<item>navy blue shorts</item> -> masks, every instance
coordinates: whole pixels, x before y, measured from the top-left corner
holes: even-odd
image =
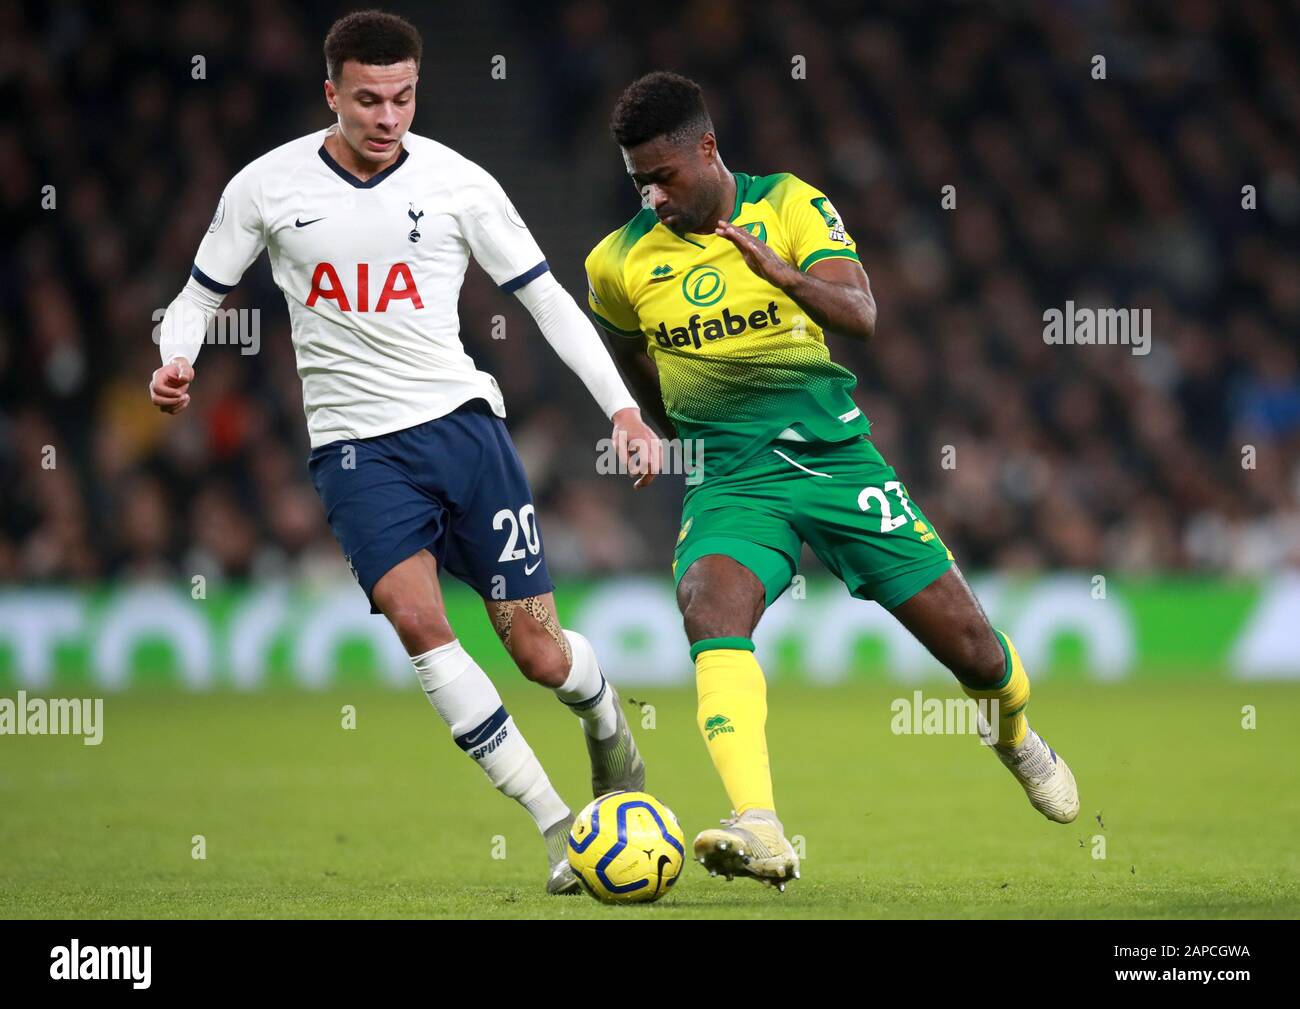
[[[544,556],[539,525],[524,470],[503,422],[482,399],[473,399],[451,413],[410,428],[370,438],[337,441],[311,451],[309,469],[331,527],[358,582],[377,613],[372,594],[377,580],[399,563],[427,547],[442,569],[465,581],[486,599],[520,599],[553,591]]]

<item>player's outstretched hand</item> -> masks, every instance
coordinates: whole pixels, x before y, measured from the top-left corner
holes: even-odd
[[[627,408],[614,413],[612,438],[619,454],[620,462],[627,472],[636,477],[634,489],[640,489],[649,485],[662,470],[663,446],[656,434],[641,418],[639,409]]]
[[[750,270],[770,283],[782,290],[798,272],[788,263],[779,257],[767,244],[746,231],[727,221],[719,220],[715,232],[731,241],[737,248]]]
[[[152,376],[149,389],[152,402],[165,413],[174,414],[180,412],[188,405],[190,398],[188,388],[194,376],[193,366],[185,358],[177,357],[167,364],[155,370]]]

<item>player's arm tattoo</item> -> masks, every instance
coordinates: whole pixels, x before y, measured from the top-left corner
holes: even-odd
[[[572,653],[568,640],[563,633],[558,621],[546,604],[542,596],[534,596],[521,599],[495,601],[490,601],[489,610],[494,627],[502,642],[509,652],[516,614],[521,610],[533,618],[559,646],[566,662],[572,663]]]

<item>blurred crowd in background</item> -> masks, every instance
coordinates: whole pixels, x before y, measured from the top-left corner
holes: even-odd
[[[634,8],[588,0],[557,4],[481,0],[471,9],[391,3],[425,34],[415,131],[450,144],[498,176],[527,220],[558,277],[585,306],[584,254],[639,208],[605,124],[621,88],[648,69],[674,68],[704,85],[726,165],[751,174],[792,171],[828,194],[856,239],[880,309],[872,345],[830,337],[832,356],[859,375],[858,397],[881,450],[967,570],[1262,573],[1300,565],[1300,4],[1198,1],[952,4],[704,0]],[[190,409],[172,418],[150,406],[146,386],[159,357],[150,334],[182,284],[224,185],[241,166],[280,143],[328,125],[321,43],[330,21],[353,6],[191,2],[2,5],[0,20],[0,209],[5,221],[0,290],[0,583],[18,584],[201,574],[222,579],[333,575],[345,570],[306,471],[308,445],[284,302],[262,257],[225,305],[260,310],[260,352],[210,345],[199,355]],[[634,494],[629,479],[596,472],[605,419],[518,306],[474,266],[462,291],[461,318],[466,349],[504,388],[512,434],[530,474],[553,575],[668,571],[679,515],[681,476]],[[1119,346],[1048,346],[1042,314],[1066,303],[1152,310],[1150,354]],[[495,315],[506,316],[505,340],[491,337]],[[505,79],[493,78],[493,56],[504,56]]]

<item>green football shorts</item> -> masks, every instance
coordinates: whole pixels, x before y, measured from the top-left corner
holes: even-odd
[[[838,443],[796,443],[777,440],[743,469],[689,487],[683,503],[683,522],[675,550],[673,573],[678,583],[696,559],[709,554],[727,555],[753,572],[763,584],[769,606],[783,593],[797,573],[803,543],[807,543],[825,566],[843,582],[855,597],[874,600],[887,609],[895,608],[942,575],[953,563],[953,556],[873,444],[865,437]]]

